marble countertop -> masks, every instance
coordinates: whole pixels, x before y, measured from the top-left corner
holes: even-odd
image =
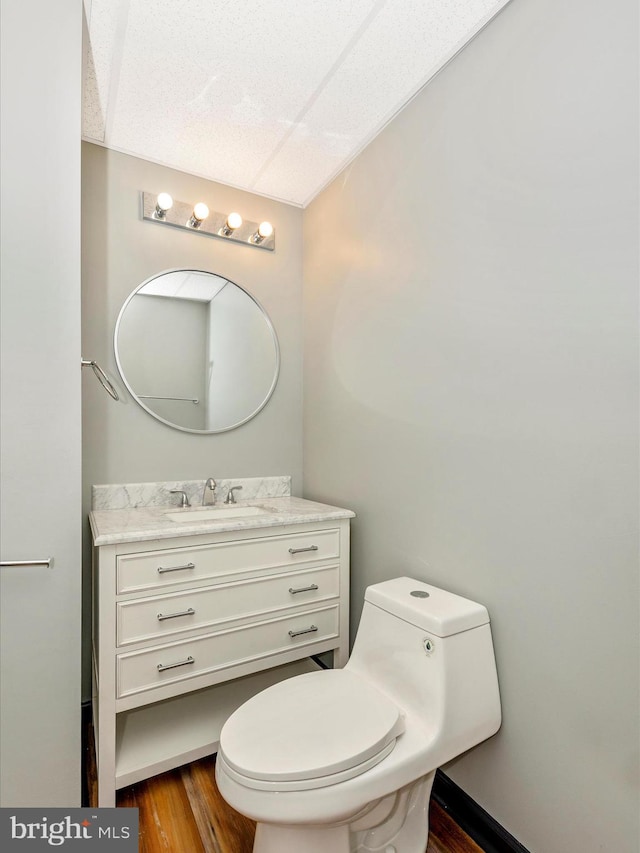
[[[288,496],[239,501],[234,505],[216,504],[215,509],[221,510],[221,518],[198,519],[199,514],[209,511],[212,507],[195,506],[188,509],[179,509],[174,506],[151,506],[117,509],[95,509],[89,515],[95,545],[104,545],[209,533],[276,527],[301,523],[309,523],[354,517],[355,513],[349,510],[295,497]],[[229,511],[251,506],[264,510],[260,514],[234,517],[229,515]],[[171,519],[170,515],[182,517],[189,521]]]

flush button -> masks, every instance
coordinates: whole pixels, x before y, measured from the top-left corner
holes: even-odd
[[[429,593],[425,591],[421,590],[414,590],[410,592],[410,595],[419,598],[427,598],[429,597]]]

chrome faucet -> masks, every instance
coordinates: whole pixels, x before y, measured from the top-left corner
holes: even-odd
[[[234,494],[234,491],[244,488],[240,485],[229,488],[226,498],[224,502],[226,504],[235,504],[236,502]]]
[[[169,491],[172,493],[181,494],[181,507],[186,508],[190,507],[189,499],[185,491],[178,489],[174,489]]]
[[[215,504],[215,497],[216,481],[211,477],[206,480],[203,492],[202,503],[203,506],[207,505],[211,505]]]

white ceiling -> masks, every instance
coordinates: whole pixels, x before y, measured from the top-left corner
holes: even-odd
[[[89,35],[86,53],[83,132],[84,139],[177,169],[304,207],[384,126],[509,0],[85,0]]]
[[[228,283],[227,279],[213,274],[187,270],[177,270],[170,273],[157,276],[147,283],[138,291],[140,295],[173,298],[210,303]]]

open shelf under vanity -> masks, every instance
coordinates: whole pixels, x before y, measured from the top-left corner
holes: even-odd
[[[305,659],[172,698],[119,713],[116,720],[116,749],[115,770],[116,790],[125,787],[144,779],[217,752],[220,731],[225,721],[238,707],[258,692],[287,678],[317,670],[318,666],[312,659]]]

